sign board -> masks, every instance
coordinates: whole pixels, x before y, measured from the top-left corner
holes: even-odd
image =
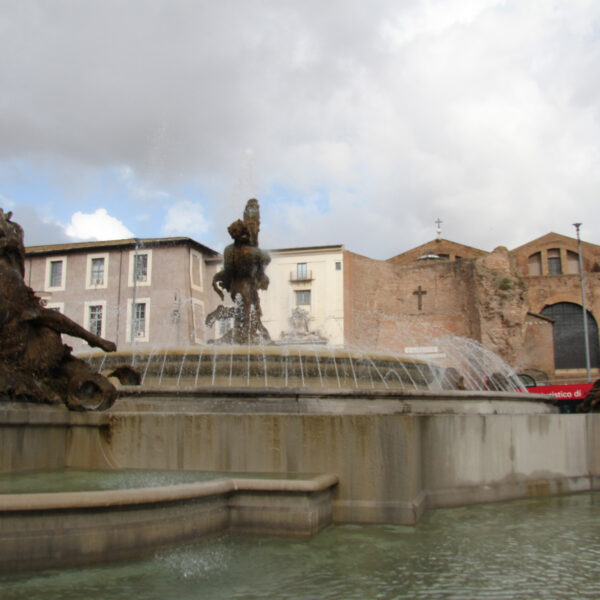
[[[435,346],[424,346],[420,347],[404,347],[404,353],[409,354],[430,354],[439,353],[439,347]]]
[[[584,398],[592,387],[593,383],[583,383],[579,384],[551,385],[527,387],[527,391],[531,393],[535,393],[552,395],[558,400],[569,400],[578,401]]]

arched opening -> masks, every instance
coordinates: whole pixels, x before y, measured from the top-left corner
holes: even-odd
[[[553,330],[555,365],[555,369],[586,368],[582,306],[573,303],[563,302],[548,306],[541,311],[543,315],[554,319]],[[600,367],[600,353],[598,335],[598,327],[596,321],[590,312],[586,311],[589,344],[590,350],[590,363],[592,368]]]

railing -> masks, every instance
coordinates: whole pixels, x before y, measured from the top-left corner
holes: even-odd
[[[290,272],[290,282],[304,282],[311,281],[313,280],[312,271],[307,271],[304,275],[300,275],[296,272]]]

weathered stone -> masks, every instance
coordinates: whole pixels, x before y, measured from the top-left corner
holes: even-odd
[[[270,260],[269,254],[258,248],[258,235],[260,224],[259,206],[257,199],[249,199],[246,205],[243,221],[237,220],[229,226],[228,231],[234,242],[224,249],[224,268],[213,276],[213,288],[220,298],[224,300],[223,290],[228,291],[236,305],[235,307],[218,306],[206,319],[206,325],[211,326],[215,321],[233,319],[233,328],[216,342],[217,343],[251,344],[269,342],[271,337],[261,321],[261,311],[258,290],[266,290],[269,284],[269,280],[264,271]]]
[[[54,404],[63,401],[73,410],[102,410],[111,407],[117,396],[117,390],[107,379],[96,373],[84,362],[72,356],[70,347],[62,343],[61,334],[66,334],[84,339],[91,347],[98,347],[108,352],[116,350],[115,344],[91,333],[61,313],[46,308],[41,300],[24,282],[24,259],[23,230],[18,224],[11,221],[12,212],[5,213],[0,209],[0,400],[49,403]]]

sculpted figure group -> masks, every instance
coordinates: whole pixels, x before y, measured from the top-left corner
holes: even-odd
[[[110,352],[116,349],[115,344],[91,333],[61,313],[46,308],[42,301],[24,281],[25,252],[22,227],[11,220],[12,212],[5,213],[0,207],[0,399],[35,402],[54,403],[65,402],[69,408],[76,410],[102,410],[112,406],[118,393],[108,379],[92,371],[87,363],[72,356],[70,347],[62,343],[61,334],[66,334],[83,339],[91,346]]]
[[[222,300],[224,300],[223,290],[228,291],[236,307],[226,307],[221,305],[206,317],[206,325],[211,326],[216,321],[233,320],[233,327],[214,343],[244,344],[265,343],[270,341],[269,333],[261,322],[261,311],[258,290],[266,290],[270,282],[264,271],[270,260],[269,254],[258,247],[258,235],[260,227],[259,205],[257,199],[251,199],[247,202],[242,220],[237,220],[229,226],[228,231],[234,242],[224,249],[224,268],[213,276],[213,288]]]

